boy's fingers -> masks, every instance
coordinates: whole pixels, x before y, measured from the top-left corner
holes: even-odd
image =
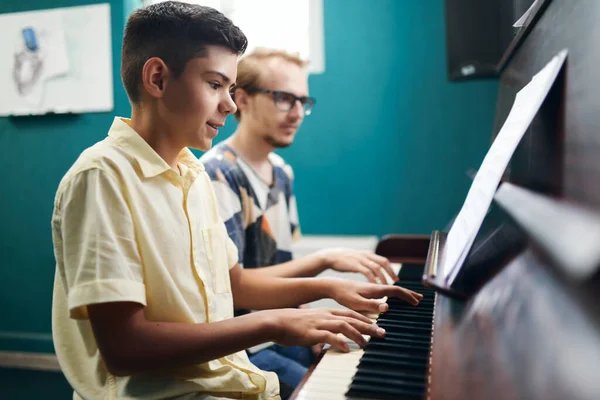
[[[333,315],[344,317],[351,318],[367,323],[372,323],[372,321],[367,317],[355,311],[351,310],[335,310],[335,309],[331,311]]]
[[[326,321],[321,324],[320,328],[336,334],[341,334],[353,341],[361,347],[365,346],[367,342],[360,332],[354,326],[342,319],[335,321]]]

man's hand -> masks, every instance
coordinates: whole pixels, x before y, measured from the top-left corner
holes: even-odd
[[[398,276],[393,271],[388,260],[384,257],[375,254],[369,251],[359,251],[340,248],[338,249],[327,249],[316,253],[323,258],[323,262],[329,268],[341,272],[353,272],[360,273],[366,277],[371,283],[380,283],[385,284],[387,281],[385,277],[384,270],[394,282],[398,281]]]
[[[340,304],[354,310],[378,313],[387,311],[388,305],[381,299],[385,297],[394,297],[402,299],[413,305],[417,305],[423,297],[423,295],[401,287],[393,285],[385,285],[366,283],[340,279],[331,279],[330,297],[335,300]]]
[[[367,343],[363,335],[381,337],[385,336],[385,331],[372,322],[366,317],[356,312],[348,310],[322,309],[281,309],[277,310],[262,311],[261,314],[270,319],[276,332],[274,340],[277,344],[284,346],[310,346],[322,343],[327,343],[343,352],[349,352],[349,347],[343,337],[337,334],[342,334],[363,348]]]

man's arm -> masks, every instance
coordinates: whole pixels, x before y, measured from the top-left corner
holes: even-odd
[[[387,282],[384,273],[390,276],[393,281],[398,281],[398,276],[393,271],[389,262],[386,258],[380,256],[368,251],[357,251],[345,249],[329,249],[312,254],[308,256],[272,266],[263,267],[253,270],[258,273],[276,277],[290,278],[295,277],[313,277],[328,269],[332,269],[341,272],[353,272],[360,273],[366,277],[370,282],[377,283],[383,283]]]
[[[395,282],[398,278],[391,268],[388,260],[369,251],[357,251],[346,249],[327,249],[306,257],[271,266],[264,266],[260,268],[253,268],[255,272],[275,277],[313,277],[328,269],[332,269],[342,272],[354,272],[363,274],[369,281],[383,283],[387,282],[385,274],[389,275]],[[245,210],[241,194],[244,189],[233,175],[225,173],[226,168],[214,159],[203,159],[208,173],[211,177],[215,194],[218,199],[219,207],[219,212],[225,224],[230,237],[238,249],[239,263],[244,264],[245,242],[245,235],[244,214],[250,211]],[[297,225],[297,210],[294,201],[290,213],[296,215],[295,221]],[[295,233],[299,231],[300,227],[296,226]],[[293,189],[289,189],[291,193],[293,197]]]
[[[363,347],[366,343],[362,335],[381,337],[386,333],[365,317],[352,311],[318,309],[306,310],[290,309],[263,311],[217,322],[194,324],[150,321],[145,318],[143,305],[131,302],[115,302],[89,305],[87,310],[98,347],[109,370],[116,375],[128,375],[148,373],[202,363],[225,356],[261,343],[272,341],[285,346],[293,345],[308,346],[320,343],[328,343],[342,351],[349,351],[347,344],[336,334],[341,333]]]
[[[236,264],[230,271],[230,278],[235,308],[251,309],[256,310],[289,307],[293,307],[324,298],[332,298],[342,305],[355,310],[374,312],[384,312],[387,308],[387,304],[381,300],[384,296],[401,298],[414,305],[418,304],[423,295],[398,286],[374,284],[337,279],[317,278],[283,278],[257,273],[253,270],[246,270]]]
[[[275,265],[252,269],[254,271],[274,277],[289,278],[313,277],[328,269],[323,255],[316,254],[296,259],[283,263]]]

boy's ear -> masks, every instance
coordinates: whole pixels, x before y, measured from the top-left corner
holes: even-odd
[[[149,95],[154,98],[159,98],[163,96],[166,85],[169,75],[169,69],[161,58],[157,57],[152,57],[145,62],[142,72],[142,86]]]

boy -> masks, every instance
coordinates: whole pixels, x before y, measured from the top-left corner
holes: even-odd
[[[236,76],[237,60],[248,44],[243,33],[221,14],[207,7],[167,1],[134,12],[127,22],[123,42],[121,76],[132,105],[132,119],[115,118],[107,138],[83,152],[59,184],[51,226],[57,264],[53,303],[53,337],[60,366],[74,390],[74,399],[217,399],[222,398],[279,399],[277,378],[254,367],[242,350],[268,340],[284,345],[309,345],[324,341],[344,351],[348,349],[338,332],[364,346],[363,334],[380,336],[384,333],[358,313],[323,310],[278,309],[329,296],[350,308],[373,311],[386,306],[376,299],[397,295],[416,305],[421,295],[397,287],[302,279],[260,279],[237,266],[237,253],[219,216],[212,187],[204,168],[187,148],[208,149],[227,115],[237,110],[229,94]],[[237,318],[233,318],[233,306],[268,310]]]

